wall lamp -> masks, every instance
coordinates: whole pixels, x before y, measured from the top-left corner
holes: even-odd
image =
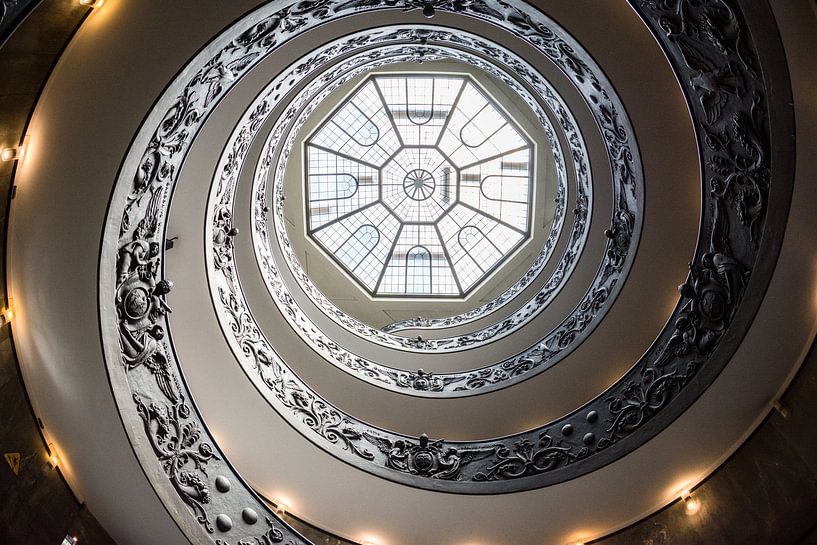
[[[692,515],[696,514],[700,510],[701,504],[700,500],[697,498],[692,496],[691,492],[687,490],[682,493],[682,499],[684,503],[685,507],[685,511],[687,515]]]
[[[22,160],[28,147],[29,135],[25,134],[22,141],[18,146],[2,148],[0,151],[0,158],[3,162],[16,161]]]
[[[289,507],[286,501],[280,498],[273,498],[271,501],[274,507],[274,511],[280,518],[287,514]]]
[[[93,8],[97,8],[101,7],[104,3],[105,0],[79,0],[79,4],[85,6]]]
[[[56,469],[59,464],[59,459],[53,441],[52,443],[48,443],[47,447],[48,451],[48,463],[52,469]]]
[[[24,146],[18,146],[14,147],[3,148],[0,154],[0,159],[4,162],[12,161],[21,159],[24,154]]]

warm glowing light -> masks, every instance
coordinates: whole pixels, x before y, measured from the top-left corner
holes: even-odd
[[[697,513],[700,509],[700,502],[697,498],[693,497],[689,491],[685,491],[682,495],[683,500],[685,505],[685,510],[688,515],[693,515]]]
[[[272,499],[272,502],[274,506],[274,510],[278,516],[284,516],[289,510],[289,506],[288,501],[284,498],[279,498],[277,497]]]
[[[0,159],[5,162],[13,160],[17,160],[22,158],[23,152],[23,147],[16,147],[4,148],[0,154]]]
[[[52,469],[56,469],[59,464],[59,458],[53,443],[49,443],[47,446],[48,458],[48,462],[52,467]]]
[[[14,316],[14,312],[10,307],[2,311],[2,316],[3,318],[5,323],[10,323]]]
[[[82,5],[94,8],[98,8],[102,6],[104,4],[104,0],[79,0],[79,3]]]

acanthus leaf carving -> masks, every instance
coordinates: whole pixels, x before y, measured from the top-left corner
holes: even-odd
[[[197,423],[190,419],[190,409],[185,403],[181,402],[171,406],[154,402],[146,405],[139,394],[134,393],[133,398],[139,415],[143,420],[145,431],[152,447],[171,482],[179,495],[192,510],[208,532],[213,533],[214,529],[204,507],[211,499],[207,483],[203,477],[207,476],[206,466],[209,461],[219,459],[210,444],[201,440],[201,431]]]
[[[584,447],[575,452],[571,446],[562,446],[561,441],[556,441],[552,438],[547,429],[540,433],[536,444],[526,438],[519,439],[511,445],[498,445],[494,447],[493,456],[488,466],[473,476],[474,481],[483,481],[513,479],[543,473],[568,464],[587,455],[588,449]]]

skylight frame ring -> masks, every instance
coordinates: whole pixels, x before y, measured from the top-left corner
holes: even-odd
[[[554,288],[548,287],[549,293],[548,297],[552,298],[556,296],[575,265],[576,260],[581,253],[587,234],[586,227],[590,224],[580,218],[588,216],[592,208],[590,193],[589,168],[583,170],[581,165],[576,162],[576,171],[577,187],[579,191],[578,201],[584,203],[573,213],[580,214],[576,218],[580,225],[584,226],[584,230],[575,223],[571,238],[573,246],[571,250],[563,255],[572,255],[573,261],[564,266],[564,261],[560,264],[561,270],[555,281]],[[468,343],[462,343],[463,337],[457,337],[457,344],[451,344],[443,345],[437,344],[442,340],[436,339],[425,339],[415,342],[414,339],[399,338],[402,343],[402,348],[414,351],[438,351],[442,349],[447,349],[454,351],[471,349],[497,340],[493,333],[471,337],[476,340]],[[285,250],[284,255],[289,259],[295,259],[295,262],[288,261],[290,264],[290,269],[296,272],[299,267],[292,251],[290,244],[283,233],[287,232],[283,226],[284,222],[280,205],[283,196],[282,189],[279,185],[273,192],[275,195],[273,199],[273,218],[276,224],[276,231],[281,247]],[[318,296],[324,299],[324,306],[329,305],[336,314],[329,314],[333,319],[340,320],[337,322],[344,326],[344,319],[349,317],[337,309],[318,292],[314,291],[314,287],[309,288],[311,282],[307,276],[299,273],[300,288],[308,287],[307,293],[312,297]],[[301,327],[302,320],[309,320],[304,317],[292,322],[294,326],[300,329],[308,337],[310,345],[319,349],[328,346],[325,340],[312,341],[311,335],[320,334],[316,328],[311,325],[306,328]],[[352,331],[366,332],[368,341],[374,340],[379,342],[384,338],[379,331],[375,331],[368,327],[362,324],[358,324],[355,319]],[[576,157],[586,158],[586,153],[583,147],[583,139],[575,133],[568,141],[580,146],[578,149],[572,149],[571,156],[574,162],[579,160]],[[280,301],[286,301],[287,309],[283,310],[285,316],[289,316],[301,311],[295,307],[289,308],[291,305],[289,296],[279,294],[275,300],[276,304]],[[408,392],[401,389],[409,387],[412,383],[411,380],[405,381],[401,375],[399,384],[402,386],[396,391],[402,391],[411,395],[419,395],[424,396],[431,395],[433,392],[421,391]],[[526,319],[531,319],[536,316],[537,312],[542,310],[543,306],[541,300],[541,296],[535,297],[537,311],[533,311],[525,310],[524,315]],[[481,59],[475,57],[468,61],[471,65],[475,63],[485,70],[491,73],[492,65]],[[561,100],[556,93],[549,86],[546,80],[540,78],[536,80],[547,89],[551,89],[547,92],[551,100]],[[265,252],[264,247],[267,243],[267,234],[260,234],[257,240],[256,251],[260,251]],[[561,125],[567,122],[570,125],[572,118],[572,114],[567,110],[563,108],[560,112]],[[376,380],[368,363],[367,369],[362,378],[365,380]],[[503,329],[500,331],[503,336],[510,334],[513,329],[505,326],[510,322],[506,320],[502,322]],[[357,361],[357,357],[350,358],[343,356],[339,361],[345,362],[344,366],[351,362]],[[277,289],[281,284],[277,281],[272,283],[267,282],[269,289]],[[500,384],[494,383],[489,385],[487,389],[498,389],[506,386]],[[545,124],[545,128],[549,127],[547,117],[540,113],[539,118]],[[256,173],[256,180],[266,180],[267,173],[261,174]],[[538,102],[530,99],[529,103],[532,108],[534,103],[536,104],[535,108],[543,108]],[[553,360],[550,365],[554,364],[567,353],[560,351],[560,356]],[[265,263],[269,262],[269,258],[259,254],[258,259]],[[265,224],[263,218],[259,217],[256,221],[257,225]],[[332,358],[336,357],[334,354],[336,348],[332,348],[334,349],[327,355]],[[281,172],[275,175],[275,183],[278,184]],[[472,395],[480,392],[464,392],[466,393],[454,395]],[[561,157],[561,152],[559,147],[558,152],[558,156]],[[512,80],[514,85],[520,85],[514,80]],[[260,190],[257,197],[262,198]],[[450,47],[446,45],[443,49],[449,49]],[[292,269],[292,263],[297,267]],[[459,51],[456,47],[452,51]],[[554,148],[554,155],[558,151]],[[519,62],[525,63],[520,58]],[[289,138],[294,140],[294,135]],[[559,141],[551,139],[551,142]],[[379,385],[376,381],[372,383]],[[459,54],[464,54],[461,50]],[[280,164],[280,159],[276,161]],[[276,167],[280,170],[280,166]],[[553,229],[557,229],[555,225]],[[401,372],[402,375],[406,372]],[[583,188],[585,192],[582,193]],[[373,332],[375,336],[372,337]]]

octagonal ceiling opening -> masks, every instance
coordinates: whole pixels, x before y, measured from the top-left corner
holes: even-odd
[[[531,235],[533,204],[534,145],[516,121],[467,74],[410,72],[368,75],[346,99],[336,106],[305,141],[305,197],[307,234],[330,258],[372,297],[464,298],[499,270]]]
[[[560,200],[560,181],[554,146],[538,116],[514,89],[500,78],[476,66],[454,59],[426,60],[422,63],[406,61],[389,63],[358,75],[339,85],[317,104],[299,126],[281,176],[282,192],[286,197],[281,203],[283,226],[298,267],[307,275],[317,290],[343,312],[370,326],[380,328],[397,321],[415,318],[419,316],[431,318],[449,316],[470,311],[488,303],[511,287],[528,272],[551,235]],[[490,99],[500,106],[518,126],[522,135],[533,144],[530,164],[532,183],[531,187],[530,236],[515,249],[510,256],[465,295],[374,295],[355,278],[310,234],[308,179],[308,142],[315,136],[326,121],[372,77],[411,76],[416,74],[423,76],[467,77]],[[375,183],[365,183],[367,171],[363,171],[353,201],[379,185]],[[558,126],[558,118],[545,107],[551,126]],[[558,260],[554,258],[544,268],[549,271],[556,267]],[[367,228],[359,233],[364,239],[375,232]],[[379,194],[369,198],[369,204],[379,200]],[[296,297],[307,296],[296,291],[292,292]],[[419,143],[420,133],[418,129],[415,142]],[[538,279],[532,282],[537,287],[541,284]],[[428,125],[439,122],[430,118]],[[571,189],[561,199],[569,198]],[[566,143],[559,135],[562,147]],[[437,333],[427,332],[429,338]]]

